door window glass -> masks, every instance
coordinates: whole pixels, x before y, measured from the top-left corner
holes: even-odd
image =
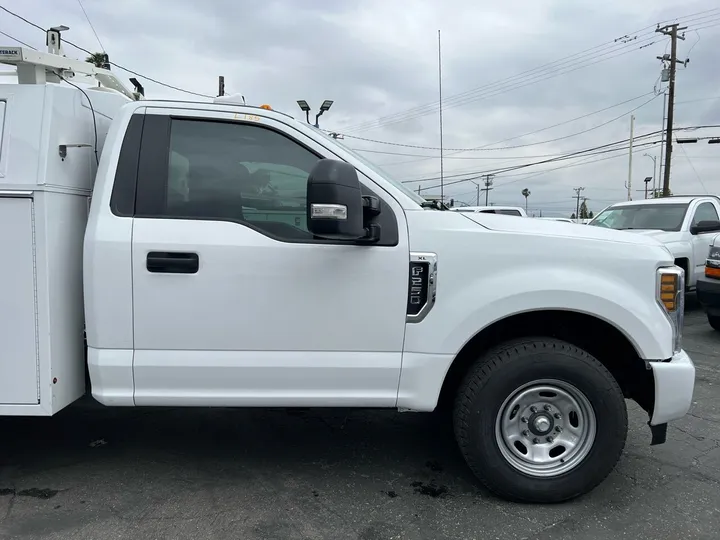
[[[306,203],[307,178],[319,158],[313,153],[288,137],[267,128],[239,123],[173,119],[171,126],[169,168],[166,197],[166,216],[173,217],[241,221],[271,236],[293,240],[313,237],[307,228]]]
[[[698,206],[691,225],[695,225],[702,221],[718,221],[718,215],[716,210],[713,204],[709,202],[704,202]]]

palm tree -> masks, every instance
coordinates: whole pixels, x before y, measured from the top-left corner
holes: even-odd
[[[92,64],[96,67],[107,69],[110,69],[109,57],[108,57],[107,53],[101,52],[96,52],[98,53],[93,53],[86,57],[85,61]],[[98,81],[98,87],[100,84]]]
[[[531,194],[530,190],[526,188],[524,188],[521,193],[525,198],[525,210],[527,214],[527,208],[528,198]]]

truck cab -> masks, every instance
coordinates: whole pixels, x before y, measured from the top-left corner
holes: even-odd
[[[715,235],[720,229],[720,197],[709,195],[702,196],[675,196],[617,203],[606,208],[591,221],[588,225],[626,231],[654,238],[663,243],[674,256],[676,264],[686,271],[686,286],[689,291],[695,291],[699,279],[704,273],[706,256],[711,243]],[[697,227],[700,222],[706,222],[704,227]]]
[[[628,434],[626,399],[636,400],[647,412],[654,445],[664,442],[668,422],[682,417],[690,408],[696,371],[682,344],[685,274],[667,248],[648,236],[495,214],[452,212],[427,202],[319,130],[272,109],[229,102],[210,103],[137,100],[128,92],[84,89],[67,84],[66,58],[54,59],[19,48],[0,50],[0,60],[38,67],[16,85],[0,86],[5,115],[0,164],[0,240],[7,262],[0,273],[11,294],[0,310],[0,415],[53,415],[84,394],[86,365],[91,396],[106,406],[337,407],[382,407],[407,412],[448,411],[462,455],[481,483],[506,499],[537,502],[564,501],[595,488],[617,464]],[[74,69],[108,81],[110,72],[77,64]],[[57,81],[36,80],[40,70]]]

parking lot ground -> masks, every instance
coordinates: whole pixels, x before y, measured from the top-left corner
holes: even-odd
[[[548,506],[511,504],[498,499],[478,487],[456,449],[448,427],[435,415],[373,411],[314,411],[198,409],[109,409],[87,399],[50,419],[0,418],[0,539],[205,539],[280,540],[483,539],[664,540],[720,538],[720,334],[710,329],[698,307],[690,307],[686,317],[685,346],[698,367],[695,400],[689,416],[671,425],[667,444],[652,447],[644,413],[630,403],[631,429],[626,450],[616,471],[593,493],[566,504]]]

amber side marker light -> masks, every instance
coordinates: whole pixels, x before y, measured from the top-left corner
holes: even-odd
[[[705,268],[705,276],[711,278],[720,279],[720,267],[715,267],[706,265]]]
[[[677,307],[676,301],[678,289],[678,276],[673,274],[664,274],[661,276],[660,289],[660,299],[668,312],[673,312]]]

